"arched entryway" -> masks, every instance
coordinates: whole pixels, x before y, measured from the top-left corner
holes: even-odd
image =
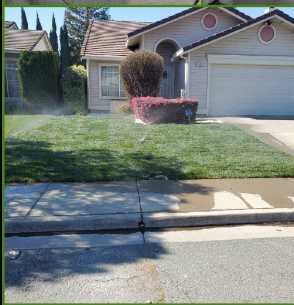
[[[173,39],[169,38],[163,38],[157,42],[154,48],[154,52],[155,52],[162,56],[164,60],[164,71],[162,79],[160,91],[158,96],[163,97],[169,99],[182,96],[179,87],[178,89],[179,66],[176,62],[171,60],[174,53],[180,49],[179,43]]]

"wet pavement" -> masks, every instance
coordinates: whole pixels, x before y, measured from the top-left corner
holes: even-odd
[[[211,179],[180,181],[154,180],[115,182],[79,183],[64,183],[6,184],[5,189],[5,221],[6,233],[44,232],[78,230],[103,230],[126,229],[138,229],[139,223],[143,223],[145,228],[155,228],[209,225],[216,225],[286,221],[294,221],[294,179],[290,178],[262,178],[258,179]]]

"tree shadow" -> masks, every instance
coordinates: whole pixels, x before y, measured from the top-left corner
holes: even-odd
[[[115,151],[108,148],[76,150],[66,150],[60,151],[54,150],[49,142],[43,141],[32,141],[9,138],[5,141],[5,164],[6,168],[5,177],[6,182],[32,182],[36,181],[41,182],[59,181],[60,182],[65,181],[69,182],[74,181],[100,181],[137,180],[148,179],[152,176],[159,174],[163,174],[171,180],[183,179],[187,178],[187,173],[184,173],[183,168],[188,164],[179,158],[162,156],[150,153],[141,152],[133,153],[127,153],[117,150]]]

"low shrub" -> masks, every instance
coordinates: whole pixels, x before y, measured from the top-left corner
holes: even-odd
[[[120,105],[118,105],[118,107],[116,109],[116,111],[117,113],[125,115],[132,114],[134,113],[133,110],[132,106],[128,103]]]
[[[132,106],[134,111],[135,117],[141,120],[146,123],[190,123],[195,122],[196,118],[196,114],[198,107],[198,99],[169,99],[149,97],[142,97],[140,98],[132,98]],[[190,117],[186,115],[190,113]]]
[[[160,86],[164,69],[164,61],[162,57],[158,54],[148,50],[139,50],[141,51],[136,51],[126,56],[122,61],[120,65],[120,75],[124,88],[127,97],[130,102],[133,97],[151,96],[156,97],[160,89]]]
[[[33,109],[26,105],[13,105],[9,107],[8,114],[17,115],[28,115],[35,114],[35,111]]]
[[[62,80],[63,99],[64,107],[68,113],[74,114],[83,112],[86,113],[86,90],[87,72],[85,68],[81,65],[77,66],[73,66],[65,68]]]

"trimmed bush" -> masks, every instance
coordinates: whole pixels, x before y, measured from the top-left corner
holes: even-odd
[[[163,59],[159,54],[152,52],[148,50],[143,50],[141,51],[137,51],[126,56],[120,65],[120,74],[121,78],[127,98],[131,101],[132,97],[136,97],[149,96],[156,97],[159,91],[162,77],[164,69],[164,63]]]
[[[196,114],[198,107],[198,99],[169,99],[149,97],[142,97],[140,98],[132,98],[132,106],[134,111],[135,117],[141,120],[146,123],[190,123],[195,122],[196,118]],[[189,117],[185,114],[189,114],[190,111],[191,115]]]
[[[21,86],[21,95],[24,102],[28,103],[36,109],[39,110],[46,108],[52,108],[58,104],[58,87],[59,65],[59,57],[58,53],[51,51],[21,51],[18,63],[19,67],[18,69]]]
[[[65,68],[62,81],[63,99],[64,105],[68,113],[79,114],[83,113],[86,114],[86,92],[87,72],[85,68],[81,65],[77,66],[73,66]]]
[[[132,106],[128,103],[120,105],[118,105],[118,107],[116,109],[116,111],[117,113],[125,115],[132,114],[134,113],[133,110]]]

